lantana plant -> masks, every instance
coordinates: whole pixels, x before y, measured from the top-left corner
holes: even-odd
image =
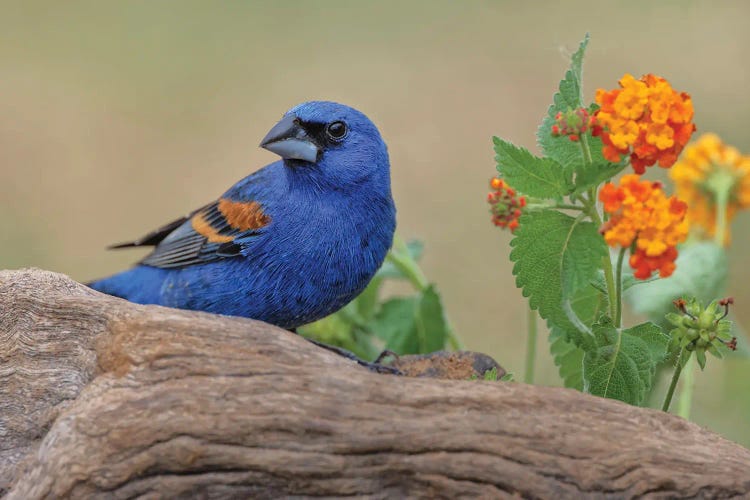
[[[750,187],[745,187],[744,169],[749,167],[735,152],[721,149],[712,137],[690,148],[673,174],[678,186],[677,196],[668,194],[661,182],[647,179],[651,166],[672,169],[695,131],[693,103],[689,94],[674,89],[667,80],[651,73],[639,78],[625,73],[614,90],[597,90],[594,103],[585,103],[582,88],[582,64],[589,36],[580,44],[536,135],[541,157],[498,137],[493,138],[498,174],[492,181],[489,199],[493,223],[513,232],[510,257],[517,284],[530,306],[549,325],[551,350],[566,386],[642,406],[652,389],[657,367],[671,360],[675,363],[674,377],[663,406],[667,410],[681,371],[694,353],[703,368],[706,352],[719,356],[737,346],[730,333],[731,325],[725,318],[732,299],[712,302],[704,308],[698,298],[684,295],[690,291],[660,286],[681,269],[680,254],[689,234],[690,223],[703,225],[709,234],[717,233],[711,218],[718,212],[725,221],[733,215],[732,204],[750,204]],[[674,305],[638,325],[624,325],[622,312],[624,291],[634,287],[651,288]],[[721,156],[717,175],[699,162],[709,154]],[[689,204],[701,200],[702,211],[691,212]],[[722,229],[720,238],[726,238],[726,229]]]

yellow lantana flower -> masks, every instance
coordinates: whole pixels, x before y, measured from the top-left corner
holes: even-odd
[[[723,243],[728,244],[730,235],[729,224],[739,209],[750,207],[750,156],[744,156],[735,148],[724,144],[716,134],[704,134],[698,140],[691,143],[685,148],[681,157],[671,170],[670,175],[676,186],[676,195],[689,204],[688,217],[693,228],[703,231],[706,236],[715,237],[719,225],[723,226]],[[720,209],[723,205],[725,209],[723,215]]]

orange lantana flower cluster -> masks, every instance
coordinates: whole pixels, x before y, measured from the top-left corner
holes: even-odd
[[[688,216],[692,228],[702,229],[705,235],[714,237],[717,229],[717,211],[719,203],[726,203],[726,223],[729,224],[739,210],[750,208],[750,156],[741,154],[737,149],[725,144],[716,134],[704,134],[697,140],[686,147],[680,159],[670,171],[670,176],[676,187],[676,195],[687,202],[689,207]],[[726,226],[725,230],[724,245],[729,242],[730,232]],[[720,198],[723,193],[725,198]]]
[[[526,198],[523,196],[518,196],[514,189],[509,186],[501,178],[493,178],[490,182],[490,186],[493,191],[488,194],[487,200],[490,205],[490,211],[494,225],[503,228],[509,228],[513,233],[519,224],[519,219],[522,213],[522,209],[526,204]]]
[[[604,203],[604,210],[610,215],[610,219],[604,224],[601,230],[608,245],[632,249],[629,262],[636,278],[647,279],[657,270],[660,277],[668,277],[673,273],[678,252],[675,246],[685,240],[688,232],[688,224],[686,220],[687,205],[675,197],[667,197],[659,182],[641,181],[639,175],[631,174],[622,177],[618,186],[612,183],[605,184],[599,194],[599,200]]]
[[[695,130],[692,120],[694,112],[690,94],[676,92],[666,80],[650,73],[637,80],[631,74],[625,74],[619,82],[621,88],[608,91],[598,88],[595,101],[601,106],[594,116],[593,135],[600,135],[604,144],[603,154],[606,159],[612,162],[619,162],[622,155],[630,155],[630,161],[636,173],[641,174],[645,172],[645,168],[658,162],[659,166],[666,168],[671,167]]]

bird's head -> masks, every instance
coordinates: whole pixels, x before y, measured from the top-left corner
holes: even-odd
[[[289,110],[279,122],[272,128],[261,142],[260,146],[281,156],[287,166],[295,170],[309,169],[317,171],[340,182],[356,182],[364,178],[372,177],[389,176],[389,161],[386,147],[375,125],[362,113],[350,107],[338,103],[322,101],[311,101],[299,105]]]

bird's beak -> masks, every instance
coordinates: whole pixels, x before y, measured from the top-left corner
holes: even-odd
[[[316,144],[301,125],[297,117],[292,114],[286,116],[269,131],[260,144],[260,146],[279,155],[284,159],[295,159],[308,161],[313,163],[317,161],[320,150],[319,146]]]

